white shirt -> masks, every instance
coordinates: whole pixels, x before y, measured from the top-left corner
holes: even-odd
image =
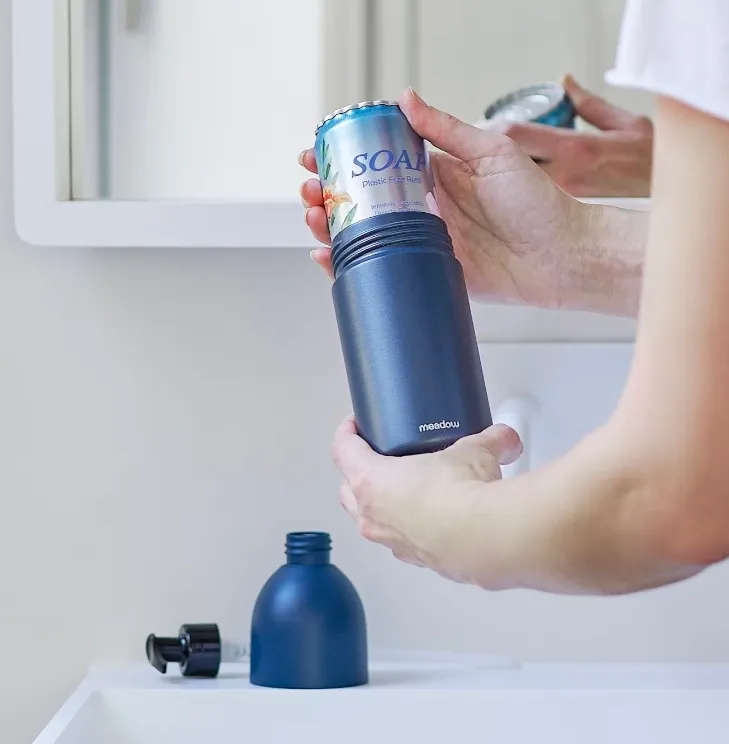
[[[729,120],[729,0],[628,0],[614,69],[607,73],[607,81],[615,86],[639,88],[673,98],[711,115]]]

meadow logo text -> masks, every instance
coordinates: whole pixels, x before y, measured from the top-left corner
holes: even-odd
[[[419,431],[422,433],[428,431],[447,429],[456,429],[460,428],[460,421],[444,421],[433,423],[423,424],[419,426]]]

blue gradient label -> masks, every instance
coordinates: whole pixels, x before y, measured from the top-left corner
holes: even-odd
[[[324,194],[324,203],[332,239],[345,228],[370,217],[397,212],[423,212],[439,215],[434,193],[434,182],[430,167],[429,155],[424,142],[414,131],[400,109],[395,105],[379,104],[353,109],[336,116],[321,127],[317,136],[315,148],[318,170]]]

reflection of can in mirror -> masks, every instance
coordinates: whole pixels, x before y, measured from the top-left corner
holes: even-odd
[[[360,435],[380,454],[406,455],[443,449],[462,437],[480,432],[492,423],[463,271],[454,253],[448,230],[438,211],[428,150],[396,103],[378,101],[359,104],[338,111],[324,119],[317,129],[315,151],[332,241],[333,298],[355,418]]]
[[[484,115],[487,120],[499,120],[518,123],[535,123],[564,128],[574,128],[577,116],[576,111],[572,102],[561,85],[554,83],[539,83],[512,92],[492,103],[486,110]]]

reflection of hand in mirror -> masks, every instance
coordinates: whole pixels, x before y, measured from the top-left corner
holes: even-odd
[[[580,203],[557,186],[513,140],[497,132],[483,131],[426,104],[412,91],[405,92],[399,104],[417,133],[442,151],[431,154],[439,212],[448,227],[457,257],[463,266],[470,295],[477,300],[551,308],[587,309],[631,316],[637,305],[643,242],[643,221],[641,213],[623,215],[623,210],[614,210],[607,216],[601,207]],[[301,186],[307,224],[316,239],[328,246],[330,239],[320,180],[313,177]],[[314,250],[311,257],[332,276],[329,247]],[[304,151],[299,162],[312,173],[317,172],[313,149]]]
[[[502,130],[535,159],[558,185],[576,197],[649,197],[653,144],[653,124],[648,118],[634,115],[585,90],[568,75],[563,84],[580,117],[600,131],[578,131],[526,123],[514,123]]]

